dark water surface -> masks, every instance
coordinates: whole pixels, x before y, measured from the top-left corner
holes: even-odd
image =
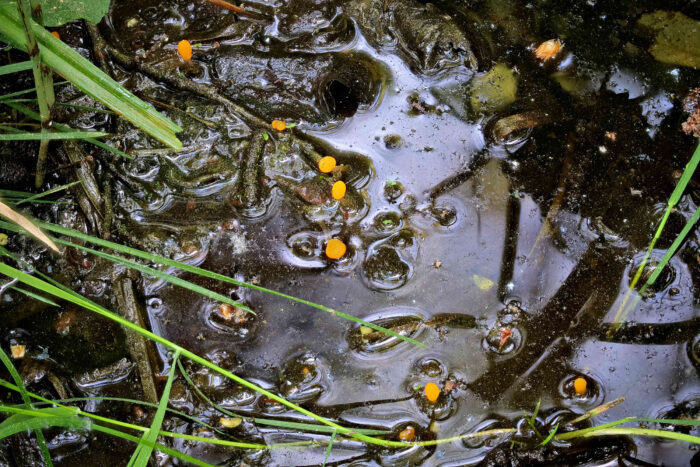
[[[118,241],[329,306],[412,337],[428,348],[373,334],[337,316],[277,297],[180,274],[187,279],[243,302],[258,314],[241,322],[223,319],[217,302],[159,281],[133,275],[137,299],[153,331],[312,411],[349,426],[400,431],[413,424],[420,440],[443,438],[496,427],[521,427],[517,437],[450,443],[428,449],[382,450],[349,440],[336,440],[327,465],[641,465],[630,458],[653,464],[689,465],[698,447],[652,438],[598,438],[587,444],[557,444],[543,450],[524,420],[541,400],[540,431],[621,396],[627,401],[592,419],[598,425],[626,417],[699,417],[700,332],[697,299],[700,245],[694,234],[672,261],[655,288],[627,317],[627,322],[616,334],[607,333],[695,142],[680,131],[682,98],[700,83],[698,70],[656,62],[646,51],[649,42],[634,26],[640,15],[659,9],[682,12],[700,21],[698,2],[571,2],[459,1],[327,0],[251,1],[244,6],[265,18],[240,17],[203,2],[117,0],[100,28],[110,45],[151,65],[162,77],[110,65],[111,72],[139,95],[180,109],[158,107],[184,127],[182,153],[169,153],[120,122],[122,149],[139,156],[132,162],[97,163],[98,183],[110,179],[115,215],[113,237]],[[3,306],[18,316],[3,325],[7,338],[27,342],[30,360],[43,366],[33,386],[57,398],[44,374],[59,375],[71,395],[142,397],[122,331],[77,309],[39,310],[13,294]],[[339,202],[329,199],[329,184],[289,131],[266,133],[225,105],[177,88],[163,75],[205,83],[266,121],[294,122],[318,150],[346,165],[347,197]],[[300,416],[194,365],[187,365],[195,381],[213,401],[236,413],[297,421]],[[320,465],[327,448],[250,452],[208,448],[178,441],[172,446],[216,465]],[[88,267],[78,259],[57,261],[48,272],[109,308],[116,309],[113,286],[124,271],[91,257]],[[49,436],[59,465],[121,465],[133,447],[95,435]],[[178,378],[170,405],[216,425],[220,415]],[[231,432],[244,441],[284,442],[328,438],[245,424]],[[689,191],[676,209],[653,257],[659,260],[696,207],[697,197]],[[478,80],[506,93],[507,82],[486,73],[499,65],[518,86],[514,98],[499,102],[474,92]],[[91,229],[77,207],[58,207],[45,216],[66,225]],[[137,409],[117,403],[95,402],[85,408],[138,422]],[[499,134],[499,120],[514,115],[534,115],[535,126]],[[535,58],[534,47],[552,38],[565,44],[557,56],[544,64]],[[329,238],[341,238],[349,251],[338,261],[327,260],[322,249]],[[193,60],[185,65],[174,52],[181,38],[196,43]],[[66,36],[89,54],[90,43],[78,26],[66,28]],[[444,391],[436,405],[425,401],[422,386],[435,381]],[[166,429],[197,434],[197,427],[175,417],[166,421]],[[167,375],[169,356],[161,347],[155,362],[159,375]],[[576,396],[572,383],[580,375],[588,379],[587,395]],[[15,248],[38,260],[29,242]],[[93,116],[82,124],[92,128],[106,123]],[[161,455],[157,465],[181,465]],[[513,334],[501,345],[502,328]]]

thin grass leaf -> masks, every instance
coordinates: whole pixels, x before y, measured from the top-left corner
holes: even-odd
[[[22,228],[51,249],[58,253],[59,249],[52,240],[47,237],[42,231],[26,218],[12,209],[4,203],[0,202],[0,215],[1,215]]]
[[[677,432],[653,429],[637,428],[604,428],[595,430],[580,435],[578,431],[566,433],[567,437],[565,439],[561,434],[557,439],[567,440],[569,439],[584,438],[600,436],[649,436],[658,437],[691,443],[700,445],[700,437]]]
[[[548,444],[553,438],[556,434],[558,430],[559,424],[557,423],[552,430],[548,435],[540,444],[540,446],[544,446]]]
[[[340,311],[309,301],[263,287],[241,281],[191,265],[129,247],[88,235],[72,229],[68,229],[55,224],[38,222],[40,226],[53,232],[88,242],[155,263],[172,267],[204,277],[247,288],[280,297],[331,313],[337,316],[370,328],[374,330],[421,347],[428,347],[424,344],[408,337]],[[0,223],[0,228],[7,228],[6,224]]]
[[[252,421],[256,424],[302,431],[328,433],[332,433],[336,431],[334,428],[322,425],[318,425],[314,424],[261,418],[252,418]],[[230,417],[238,417],[247,418],[226,409],[217,404],[204,394],[201,390],[192,380],[181,361],[178,361],[178,367],[183,377],[190,386],[202,400],[213,407],[220,412]],[[390,433],[385,430],[359,429],[354,429],[355,432],[366,435],[380,435]]]
[[[33,299],[43,302],[52,306],[59,307],[59,305],[53,301],[33,292],[29,291],[16,287],[12,287],[12,289],[25,295]]]
[[[40,141],[67,140],[80,140],[93,139],[108,136],[110,133],[94,131],[73,131],[69,132],[46,132],[38,133],[26,132],[7,134],[0,134],[0,141],[31,141],[35,140]]]
[[[654,284],[665,267],[685,240],[687,236],[692,230],[700,217],[700,208],[697,208],[682,230],[674,240],[672,244],[665,253],[661,260],[652,273],[646,282],[640,290],[640,294],[643,294],[646,289]]]
[[[90,138],[86,140],[88,142],[96,146],[111,152],[127,159],[133,160],[135,158],[123,152],[98,140]],[[35,120],[40,120],[39,114],[32,110],[22,105],[12,102],[5,102],[5,104],[14,109]],[[70,127],[56,122],[53,122],[52,128],[62,132],[72,131]]]
[[[30,59],[27,61],[22,62],[1,66],[0,67],[0,76],[13,73],[30,70],[34,67]]]
[[[254,418],[253,420],[256,424],[301,431],[324,433],[332,433],[338,431],[330,427],[314,424],[268,419]],[[385,430],[363,429],[357,428],[352,430],[358,434],[371,435],[385,435],[390,434],[390,431]]]
[[[35,87],[11,93],[0,95],[0,103],[4,102],[4,101],[12,99],[18,96],[29,94],[36,91]],[[68,81],[62,81],[58,82],[54,82],[53,85],[54,87],[68,83]]]
[[[154,417],[150,429],[144,435],[128,464],[127,467],[145,467],[147,466],[163,422],[168,404],[176,367],[180,354],[179,350],[175,352],[169,373],[168,379],[164,388],[162,394],[158,408]]]
[[[325,455],[325,457],[323,462],[322,467],[325,467],[328,460],[330,456],[333,444],[337,434],[337,430],[334,430],[330,439],[329,442]]]
[[[143,442],[152,445],[152,447],[163,453],[173,457],[200,467],[217,467],[215,466],[180,452],[158,443],[155,443]],[[92,424],[91,429],[97,431],[137,443],[141,442],[140,438],[97,424]]]
[[[54,106],[73,108],[78,110],[82,110],[110,115],[114,115],[114,112],[105,109],[89,106],[79,105],[60,102],[56,102]],[[35,98],[21,98],[17,99],[11,99],[4,102],[19,103],[24,103],[35,102],[38,100]]]
[[[180,127],[156,111],[149,105],[139,99],[122,86],[113,80],[98,68],[43,28],[35,24],[31,25],[41,50],[41,61],[91,97],[127,119],[152,136],[176,150],[183,146],[173,133],[181,131]],[[9,43],[22,50],[27,50],[27,41],[23,34],[19,16],[10,5],[0,3],[0,31]]]
[[[26,408],[31,408],[30,399],[21,377],[12,363],[10,359],[0,345],[0,359],[9,372],[17,387],[24,404]],[[38,442],[42,456],[46,465],[50,467],[52,466],[51,457],[42,432],[38,428],[33,430]]]
[[[10,266],[0,262],[0,273],[28,285],[92,311],[121,325],[175,352],[179,351],[182,356],[208,368],[235,382],[283,405],[328,426],[335,428],[339,433],[367,443],[388,447],[425,446],[434,446],[464,439],[516,433],[516,429],[497,429],[434,440],[409,443],[379,439],[360,434],[351,428],[344,427],[293,403],[249,381],[238,376],[162,337],[155,334],[84,298],[72,291],[68,292]]]
[[[79,417],[36,417],[14,422],[6,426],[0,426],[0,439],[30,430],[38,432],[42,429],[53,427],[60,427],[72,430],[88,429],[91,423]]]
[[[668,201],[666,209],[646,252],[644,256],[616,313],[609,333],[619,330],[619,329],[625,321],[628,314],[637,304],[641,295],[637,294],[637,298],[628,309],[627,304],[630,297],[643,273],[644,269],[659,238],[660,238],[667,221],[674,207],[680,200],[686,188],[700,161],[700,141],[690,160],[686,166],[681,176]]]
[[[16,203],[16,205],[27,202],[30,202],[38,199],[55,193],[61,191],[65,190],[75,185],[82,183],[80,180],[75,182],[70,183],[48,190],[41,193],[30,196]]]

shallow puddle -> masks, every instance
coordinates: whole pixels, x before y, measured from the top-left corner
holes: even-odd
[[[247,305],[256,316],[221,307],[221,303],[156,279],[133,277],[139,305],[156,333],[309,410],[348,426],[389,430],[394,440],[410,425],[420,441],[497,428],[520,428],[517,436],[457,441],[429,448],[381,449],[348,439],[336,440],[326,465],[549,465],[553,464],[636,465],[634,458],[650,464],[683,465],[698,460],[694,446],[651,438],[598,438],[599,444],[556,445],[540,457],[509,453],[513,441],[537,444],[524,419],[541,403],[537,424],[546,434],[556,424],[623,396],[627,400],[593,419],[598,425],[629,416],[698,418],[700,352],[697,304],[698,240],[693,236],[617,332],[609,331],[671,192],[696,143],[680,132],[682,97],[700,81],[697,69],[659,63],[650,56],[634,25],[640,15],[657,9],[680,10],[700,21],[690,5],[652,2],[524,3],[504,1],[452,2],[353,0],[250,2],[244,5],[266,19],[238,17],[207,3],[117,0],[101,29],[110,45],[149,64],[152,74],[114,66],[113,74],[143,98],[169,104],[158,108],[183,126],[184,151],[150,150],[156,145],[120,121],[118,143],[137,159],[99,164],[98,178],[111,177],[115,209],[114,238],[124,243],[339,310],[421,342],[424,348],[284,298],[180,273],[182,277]],[[133,397],[139,382],[119,330],[78,310],[56,323],[54,310],[34,310],[18,295],[3,305],[20,316],[3,326],[7,341],[22,339],[38,362],[50,362],[49,373],[64,377],[72,394]],[[229,432],[242,440],[269,443],[320,440],[319,447],[248,452],[205,448],[176,441],[174,448],[217,465],[320,465],[326,456],[326,435],[297,433],[247,422]],[[301,415],[192,364],[192,379],[213,402],[237,414],[296,421]],[[70,264],[54,275],[114,310],[114,278],[126,273],[98,259],[93,269]],[[102,438],[55,442],[61,465],[100,464],[105,451],[128,459],[129,445],[112,447]],[[264,130],[221,100],[208,99],[173,84],[177,78],[208,86],[266,122],[278,119],[297,126],[282,132]],[[182,381],[177,381],[170,406],[211,422],[220,416]],[[696,207],[695,184],[675,210],[653,257],[658,262]],[[319,173],[307,147],[336,158],[342,169],[327,175]],[[537,45],[554,37],[564,44],[557,56],[543,63],[534,55]],[[323,249],[330,238],[342,239],[348,250],[339,260],[328,260]],[[170,351],[158,346],[156,382],[168,375]],[[89,226],[76,211],[50,214],[70,227]],[[185,63],[174,52],[181,38],[196,44],[192,61]],[[74,323],[89,319],[106,329],[100,340]],[[339,201],[329,196],[331,181],[344,179],[348,193]],[[173,417],[167,428],[189,433],[195,428],[184,419]],[[432,381],[442,389],[436,402],[425,400],[425,386]],[[123,406],[96,402],[91,409],[123,415]],[[573,388],[577,376],[588,381],[583,395]],[[77,346],[92,345],[91,355],[75,356]],[[108,367],[112,380],[89,371]]]

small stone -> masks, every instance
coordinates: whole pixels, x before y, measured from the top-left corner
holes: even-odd
[[[436,261],[433,263],[433,267],[437,269],[441,268],[442,264],[443,264],[442,261]]]

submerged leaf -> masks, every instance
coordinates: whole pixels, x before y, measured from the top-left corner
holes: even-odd
[[[475,274],[473,274],[473,279],[478,288],[483,291],[487,291],[493,287],[494,283],[493,281],[485,277]]]
[[[110,4],[110,0],[42,0],[41,6],[43,14],[44,25],[50,27],[56,27],[77,19],[84,19],[92,23],[99,23],[108,11]]]
[[[641,16],[637,24],[641,28],[650,31],[654,36],[654,42],[649,51],[657,61],[678,65],[700,68],[700,21],[690,18],[679,12],[671,12],[659,10]]]
[[[488,112],[501,110],[515,101],[517,92],[517,79],[514,71],[505,65],[501,64],[496,64],[487,74],[477,77],[473,80],[470,95],[471,106],[474,111],[479,112]]]

